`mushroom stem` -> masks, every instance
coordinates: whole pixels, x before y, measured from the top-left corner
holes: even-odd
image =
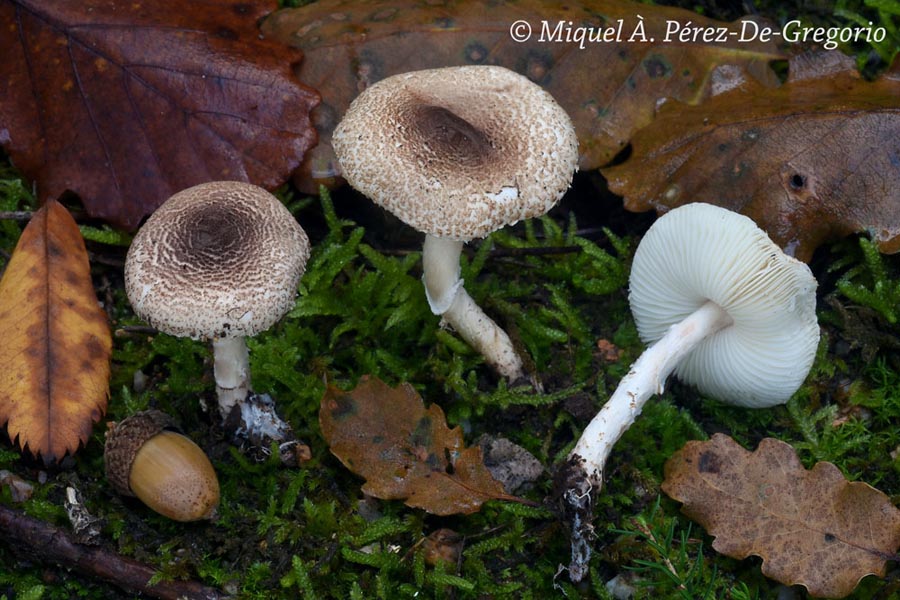
[[[648,398],[663,391],[665,381],[682,359],[694,349],[699,342],[733,322],[730,316],[715,303],[708,301],[679,323],[672,325],[664,336],[644,352],[633,365],[599,413],[589,424],[571,453],[585,459],[585,469],[599,482],[603,467],[613,445],[638,417]]]
[[[249,355],[245,337],[217,338],[213,340],[214,370],[220,415],[226,430],[237,441],[249,444],[249,448],[263,456],[267,455],[272,441],[278,443],[282,462],[289,466],[296,466],[300,458],[301,446],[290,425],[276,413],[274,400],[266,394],[257,394],[251,390]]]
[[[662,392],[666,380],[682,359],[690,353],[701,341],[733,323],[732,317],[714,302],[708,301],[680,322],[670,327],[664,336],[645,351],[632,366],[613,394],[583,432],[581,437],[569,455],[565,476],[564,506],[572,526],[572,562],[570,566],[570,577],[577,582],[586,571],[590,555],[588,539],[592,532],[592,501],[602,485],[602,475],[605,463],[614,445],[640,414],[645,403],[651,396]]]
[[[214,366],[214,374],[220,413],[223,419],[227,419],[233,407],[237,404],[243,403],[250,390],[250,373],[248,348],[244,337],[234,337],[232,338],[217,338],[213,340]]]
[[[524,377],[523,363],[506,332],[484,313],[464,289],[460,273],[460,259],[463,243],[426,234],[423,249],[423,281],[429,305],[433,313],[442,316],[442,321],[454,329],[466,342],[483,355],[488,363],[502,376],[512,382]]]

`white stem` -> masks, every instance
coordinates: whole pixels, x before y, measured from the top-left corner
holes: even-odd
[[[732,318],[715,303],[709,301],[683,320],[670,327],[664,336],[644,352],[632,366],[629,372],[622,380],[614,393],[584,431],[570,455],[582,458],[584,471],[595,483],[599,483],[604,466],[614,444],[636,419],[648,398],[663,391],[665,381],[681,360],[695,348],[703,339],[732,324]]]
[[[423,281],[427,300],[434,315],[442,315],[449,309],[463,283],[460,277],[460,259],[464,242],[440,238],[426,234],[423,246]]]
[[[216,383],[220,414],[226,420],[232,408],[236,404],[243,403],[250,390],[250,373],[248,349],[244,337],[213,339],[214,363],[214,376]]]
[[[464,289],[459,264],[463,243],[426,235],[423,250],[423,280],[429,304],[434,314],[442,316],[442,321],[451,326],[463,339],[484,356],[487,362],[502,376],[512,382],[524,376],[523,364],[506,332],[484,313]]]

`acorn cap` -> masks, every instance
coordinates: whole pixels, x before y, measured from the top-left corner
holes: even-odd
[[[784,254],[751,219],[722,208],[701,203],[692,203],[672,210],[658,219],[645,235],[635,254],[632,267],[629,299],[640,337],[648,345],[661,339],[671,325],[678,323],[708,301],[714,302],[730,316],[733,323],[705,339],[680,362],[674,371],[681,380],[694,385],[704,394],[732,404],[750,407],[765,407],[786,402],[803,382],[813,362],[819,339],[819,328],[815,311],[817,282],[806,264]]]
[[[128,252],[125,268],[126,293],[137,315],[161,331],[177,336],[202,339],[252,336],[269,328],[292,307],[310,250],[307,236],[295,219],[279,200],[262,188],[243,182],[211,182],[184,190],[174,195],[151,215],[135,237]]]
[[[356,98],[335,130],[332,141],[344,178],[356,189],[419,231],[460,241],[483,237],[506,225],[545,213],[557,203],[569,186],[578,161],[578,143],[571,120],[549,93],[523,76],[499,66],[461,66],[411,72],[389,77],[372,85]]]
[[[164,430],[177,430],[174,420],[169,415],[157,410],[150,410],[137,413],[110,426],[105,435],[104,457],[106,477],[111,484],[121,495],[134,496],[129,484],[129,479],[133,462],[139,450],[144,444],[148,440]]]

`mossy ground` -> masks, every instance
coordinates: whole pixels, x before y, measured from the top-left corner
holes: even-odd
[[[177,524],[155,514],[136,501],[118,497],[103,479],[101,424],[78,455],[49,471],[15,453],[7,438],[0,443],[0,466],[36,484],[33,499],[15,506],[7,489],[0,490],[0,502],[52,523],[67,525],[61,502],[67,485],[79,487],[89,509],[103,520],[103,543],[122,554],[157,566],[163,577],[196,579],[244,598],[551,598],[607,598],[604,582],[619,574],[627,578],[640,598],[774,598],[780,587],[759,574],[759,559],[731,560],[712,552],[707,535],[679,514],[678,505],[658,491],[666,459],[687,441],[724,431],[749,449],[769,435],[794,445],[807,467],[822,459],[835,463],[850,479],[869,482],[900,502],[900,306],[900,257],[878,255],[863,237],[840,241],[819,249],[811,265],[820,283],[818,307],[824,335],[810,379],[787,405],[764,411],[741,410],[699,397],[693,389],[674,383],[652,402],[615,448],[597,509],[595,554],[586,583],[573,585],[557,569],[569,559],[565,530],[554,515],[550,469],[560,461],[642,348],[628,310],[626,286],[631,254],[654,217],[624,213],[619,200],[605,193],[598,175],[580,174],[572,191],[551,216],[506,230],[468,248],[462,272],[469,291],[511,334],[529,356],[547,391],[542,395],[505,387],[454,334],[440,330],[426,303],[420,281],[420,237],[346,188],[324,197],[302,197],[286,188],[280,194],[311,236],[315,248],[295,309],[278,325],[250,342],[254,388],[272,392],[282,413],[312,449],[313,459],[301,469],[284,469],[276,461],[252,462],[226,443],[200,402],[213,402],[210,353],[204,344],[141,331],[124,295],[121,276],[128,237],[101,227],[84,226],[97,290],[116,334],[108,418],[114,420],[151,406],[177,415],[184,430],[209,453],[221,479],[222,503],[216,523]],[[469,443],[483,433],[509,438],[532,452],[549,470],[524,496],[544,505],[541,509],[493,502],[476,515],[438,518],[393,502],[363,500],[359,481],[331,455],[318,430],[317,411],[326,383],[349,389],[363,374],[373,374],[393,385],[405,380],[446,411],[451,425],[461,425]],[[31,560],[27,551],[4,544],[0,533],[0,598],[119,598],[127,595],[113,586]],[[426,562],[425,537],[443,527],[462,535],[462,554],[453,564]],[[0,210],[28,209],[34,201],[5,160],[0,173]],[[893,562],[886,579],[866,578],[852,598],[900,598],[900,578]],[[0,220],[0,269],[13,249],[23,224]],[[608,360],[596,342],[610,341],[622,352],[618,360]]]

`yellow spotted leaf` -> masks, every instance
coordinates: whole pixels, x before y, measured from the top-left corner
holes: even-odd
[[[20,238],[0,282],[0,424],[6,423],[9,436],[24,450],[42,458],[46,464],[58,461],[67,453],[74,453],[88,438],[94,425],[106,411],[112,340],[105,312],[100,308],[93,288],[86,249],[78,227],[66,209],[52,199],[36,212]]]
[[[319,418],[322,432],[332,451],[346,467],[368,480],[362,489],[368,494],[383,499],[402,499],[410,506],[438,515],[475,513],[485,501],[492,499],[525,502],[521,499],[506,494],[501,484],[494,479],[484,464],[479,446],[465,447],[460,428],[448,428],[442,409],[434,403],[426,410],[423,400],[408,383],[392,388],[375,377],[363,377],[356,388],[348,392],[329,386],[322,401]]]
[[[894,557],[900,543],[900,512],[885,494],[864,483],[847,481],[836,466],[822,461],[809,470],[804,468],[793,448],[784,442],[769,438],[762,440],[755,452],[746,451],[727,435],[716,434],[707,442],[689,442],[666,462],[663,491],[683,504],[682,511],[705,528],[714,537],[713,548],[719,552],[738,559],[753,555],[762,557],[762,574],[786,584],[805,586],[813,597],[841,598],[850,594],[861,578],[869,574],[884,575],[886,561]]]

